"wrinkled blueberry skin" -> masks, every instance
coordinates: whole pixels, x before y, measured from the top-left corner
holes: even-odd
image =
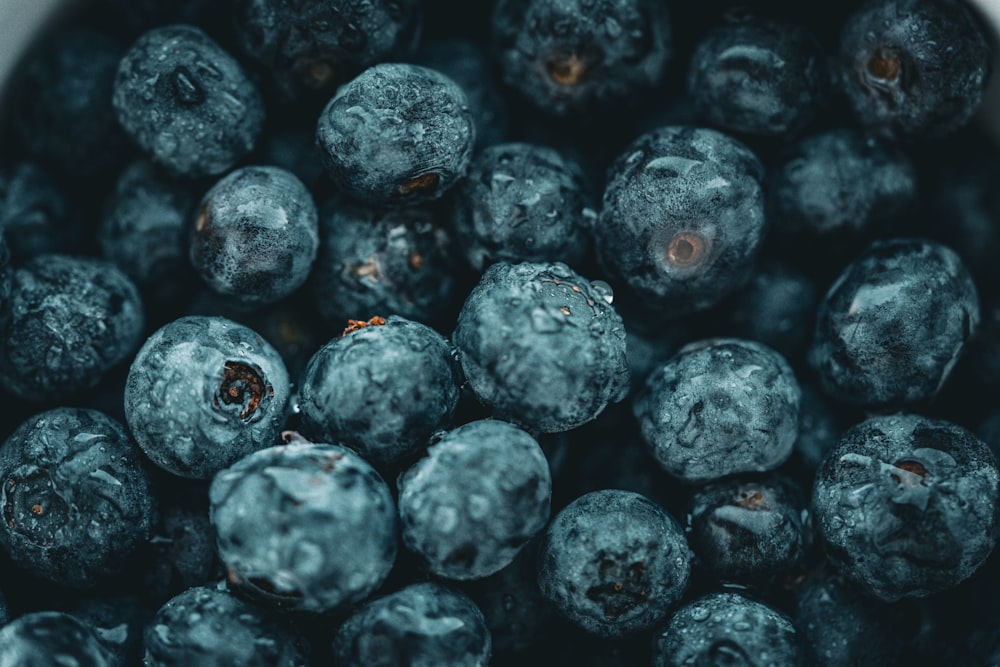
[[[769,606],[735,593],[710,593],[689,603],[677,611],[653,640],[653,667],[679,667],[689,665],[744,665],[748,667],[765,667],[769,665],[786,665],[790,667],[801,667],[806,664],[796,628],[785,614]]]
[[[600,219],[593,229],[599,258],[606,271],[619,283],[630,287],[644,303],[666,316],[678,317],[710,307],[748,281],[765,232],[762,164],[744,144],[715,130],[670,125],[640,136],[617,158],[609,170]],[[688,238],[696,244],[690,257],[671,249],[678,239]]]
[[[58,400],[95,386],[109,370],[126,359],[139,344],[144,326],[143,305],[137,288],[119,269],[109,262],[92,258],[63,255],[39,255],[14,271],[8,319],[0,337],[0,371],[6,390],[29,400]]]
[[[175,179],[148,160],[137,160],[123,170],[108,200],[97,234],[102,255],[113,262],[134,281],[144,296],[159,306],[170,306],[188,297],[195,283],[188,258],[188,228],[194,213],[196,202],[194,194],[185,183]]]
[[[985,560],[995,545],[1000,514],[1000,479],[994,454],[972,432],[951,423],[911,414],[871,418],[848,430],[817,471],[812,500],[814,518],[825,545],[827,557],[845,576],[879,599],[890,603],[905,597],[923,597],[955,586],[970,576]]]
[[[435,70],[413,64],[383,63],[369,68],[339,89],[318,118],[316,138],[324,165],[335,184],[355,200],[375,205],[407,205],[437,199],[465,175],[471,156],[476,134],[467,98],[457,83]]]
[[[410,667],[487,667],[492,648],[490,635],[481,612],[468,597],[438,583],[425,582],[412,584],[394,593],[368,602],[347,619],[336,633],[333,644],[335,663],[341,667],[394,667],[401,664]]]
[[[737,339],[709,339],[687,345],[648,378],[646,384],[633,403],[633,409],[645,441],[662,467],[669,473],[686,481],[701,482],[717,479],[730,474],[773,470],[790,456],[797,434],[801,391],[792,370],[780,354],[757,342]]]
[[[509,143],[487,147],[473,159],[468,176],[456,189],[452,205],[452,220],[456,243],[473,269],[480,273],[492,262],[559,261],[575,267],[580,263],[589,246],[590,230],[596,216],[582,169],[556,151],[545,146],[523,143]]]
[[[536,440],[519,428],[501,421],[481,420],[463,425],[441,436],[429,449],[426,456],[418,461],[399,478],[399,506],[404,544],[421,558],[432,573],[450,579],[478,579],[495,573],[512,562],[527,541],[544,527],[549,517],[552,485],[548,462]]]
[[[130,429],[139,446],[155,464],[175,475],[206,480],[250,453],[275,444],[286,417],[286,409],[291,392],[288,374],[278,352],[251,329],[221,317],[186,316],[164,325],[149,337],[135,356],[127,377],[124,395],[124,408]]]
[[[149,476],[140,453],[121,424],[97,411],[72,408],[57,408],[39,414],[22,423],[0,447],[0,500],[4,517],[0,530],[0,542],[14,562],[40,577],[74,588],[88,588],[120,570],[130,555],[149,538],[154,520],[155,504]]]
[[[61,664],[70,664],[76,667],[113,667],[114,662],[90,626],[70,614],[56,611],[44,611],[24,615],[0,628],[0,665],[23,667],[48,667]]]
[[[127,155],[128,143],[116,121],[110,102],[115,74],[123,49],[107,35],[84,28],[77,28],[50,35],[26,62],[15,88],[16,94],[13,106],[15,127],[30,157],[74,178],[88,179],[111,170]]]
[[[179,24],[155,28],[141,35],[120,61],[114,83],[113,104],[119,123],[136,144],[156,161],[177,174],[192,177],[220,175],[252,151],[263,126],[264,110],[260,95],[239,64],[202,30],[194,26]]]
[[[799,133],[812,122],[826,103],[830,85],[825,55],[818,41],[805,29],[796,25],[750,16],[719,25],[699,42],[692,55],[688,70],[687,89],[698,115],[712,125],[734,132],[773,137],[790,137]]]
[[[312,356],[301,381],[298,402],[304,432],[315,441],[340,443],[354,449],[366,459],[379,465],[395,465],[414,455],[427,445],[432,434],[449,427],[458,402],[461,371],[449,341],[428,326],[391,315],[384,324],[363,327],[331,340]]]
[[[579,116],[620,103],[628,103],[630,99],[659,83],[672,52],[671,23],[665,3],[651,0],[500,0],[495,5],[491,23],[494,49],[504,82],[542,112],[558,117]]]
[[[235,27],[243,50],[270,70],[279,87],[292,97],[330,94],[341,84],[376,62],[411,57],[420,33],[421,9],[419,0],[369,0],[365,2],[350,0],[237,0],[234,4]]]
[[[397,554],[398,516],[390,490],[378,473],[355,452],[339,445],[317,444],[293,444],[269,448],[250,455],[215,476],[210,489],[210,516],[218,535],[217,546],[230,586],[245,595],[285,610],[314,612],[339,611],[368,597],[387,577]]]
[[[859,8],[843,25],[840,40],[840,60],[844,89],[857,120],[876,134],[902,140],[941,137],[966,124],[978,107],[989,80],[990,68],[990,48],[983,30],[964,3],[958,0],[871,0]]]
[[[662,621],[669,610],[683,595],[690,577],[691,555],[680,525],[658,505],[640,494],[619,490],[602,490],[585,494],[571,503],[554,518],[545,532],[538,556],[538,583],[543,595],[568,619],[586,631],[604,637],[619,637],[646,629]]]
[[[794,144],[782,155],[780,162],[770,173],[767,190],[768,215],[774,233],[780,237],[793,240],[822,238],[837,241],[852,241],[884,231],[889,224],[914,212],[917,204],[917,176],[915,168],[905,154],[888,141],[853,129],[839,128],[810,135]]]
[[[57,187],[46,171],[33,162],[21,161],[0,167],[0,230],[5,236],[13,256],[19,260],[25,260],[39,254],[57,252],[72,247],[72,242],[78,234],[71,224],[69,203],[64,193]]]
[[[428,324],[439,324],[446,314],[452,315],[456,292],[455,269],[458,263],[449,232],[434,211],[421,206],[384,209],[355,203],[338,196],[319,207],[320,246],[311,281],[316,308],[328,323],[339,328],[343,327],[348,319],[367,319],[373,315],[388,316],[393,314]]]
[[[202,198],[190,247],[190,262],[211,289],[241,305],[256,307],[274,303],[289,295],[306,281],[318,250],[319,242],[318,214],[310,192],[294,174],[278,167],[250,166],[235,170],[216,183]]]
[[[146,627],[144,640],[145,648],[144,664],[148,667],[184,667],[192,665],[244,665],[248,667],[303,667],[308,663],[305,643],[281,621],[272,617],[264,609],[240,599],[221,586],[203,586],[191,588],[171,599],[160,609]]]
[[[980,320],[978,295],[973,280],[955,252],[935,242],[910,237],[874,242],[860,257],[845,268],[821,301],[809,356],[825,394],[844,402],[879,409],[917,405],[937,395]]]
[[[595,418],[609,404],[622,400],[629,390],[629,369],[625,352],[625,332],[623,322],[610,303],[611,292],[605,283],[591,283],[561,263],[523,263],[514,265],[503,262],[490,265],[464,303],[452,336],[471,392],[499,419],[515,423],[532,432],[557,432],[572,429]]]
[[[748,584],[765,584],[775,576],[790,572],[805,565],[806,552],[812,541],[812,528],[805,497],[798,485],[789,478],[778,474],[731,478],[708,484],[692,493],[687,512],[687,529],[689,544],[696,555],[711,573],[721,581]]]

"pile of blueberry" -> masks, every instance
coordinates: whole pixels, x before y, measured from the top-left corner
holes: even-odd
[[[5,91],[0,178],[0,665],[557,666],[1000,664],[1000,469],[1000,152],[972,121],[990,80],[991,46],[981,19],[961,0],[867,0],[850,2],[606,0],[91,0],[41,38]]]

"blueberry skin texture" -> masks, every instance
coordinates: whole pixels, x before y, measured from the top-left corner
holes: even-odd
[[[915,212],[917,204],[917,174],[913,165],[904,153],[887,140],[854,129],[837,128],[808,136],[794,144],[783,154],[778,165],[770,171],[767,189],[768,216],[775,234],[790,240],[825,238],[840,241],[852,241],[884,231],[889,224]]]
[[[858,121],[875,133],[899,140],[936,138],[950,133],[968,122],[978,107],[989,80],[991,52],[985,33],[964,2],[957,0],[871,0],[863,5],[845,21],[840,34],[840,57],[844,91]]]
[[[645,441],[664,470],[688,482],[705,482],[732,474],[773,470],[790,456],[797,436],[801,391],[792,370],[780,354],[757,342],[725,338],[700,341],[687,345],[651,375],[633,403],[633,409]]]
[[[41,611],[24,615],[0,628],[0,665],[15,667],[49,667],[60,664],[69,664],[79,667],[113,667],[114,661],[94,632],[93,628],[70,614],[56,611]]]
[[[39,254],[58,252],[70,248],[78,233],[71,221],[69,201],[46,171],[34,162],[20,161],[0,166],[0,230],[5,236],[13,256],[19,260],[24,260]]]
[[[809,358],[826,394],[838,400],[875,409],[911,406],[926,402],[938,393],[980,320],[979,302],[974,282],[955,251],[935,242],[913,238],[899,238],[875,242],[857,259],[845,268],[820,303]]]
[[[458,262],[450,234],[439,214],[427,207],[380,208],[352,202],[342,197],[335,197],[319,207],[320,246],[310,282],[317,310],[330,325],[342,328],[348,319],[366,319],[375,314],[385,317],[394,315],[437,326],[444,321],[452,322],[456,288],[455,274]]]
[[[466,299],[451,338],[458,349],[467,384],[478,400],[492,411],[494,417],[517,424],[529,431],[548,433],[568,430],[594,419],[608,404],[622,400],[630,389],[624,324],[610,302],[611,292],[604,283],[591,283],[561,263],[499,263],[491,265]]]
[[[548,462],[536,440],[520,428],[500,421],[482,420],[468,423],[444,434],[429,449],[426,455],[399,477],[399,506],[404,544],[422,559],[433,574],[450,579],[465,580],[482,578],[495,573],[511,563],[529,539],[544,527],[549,518],[552,483]]]
[[[157,667],[201,665],[244,665],[248,667],[303,667],[308,663],[305,642],[264,609],[240,599],[225,589],[225,584],[217,586],[202,586],[190,588],[168,601],[147,624],[144,635],[145,654],[143,664],[147,667]]]
[[[692,55],[688,68],[687,91],[699,116],[713,125],[735,132],[771,137],[788,137],[796,135],[812,122],[826,103],[830,85],[825,53],[819,43],[806,29],[793,24],[749,16],[717,26],[699,42]]]
[[[499,0],[495,6],[491,22],[494,53],[504,81],[541,112],[557,117],[584,117],[591,112],[610,108],[613,104],[625,103],[659,83],[672,52],[671,21],[665,4],[654,0]]]
[[[215,476],[210,489],[210,516],[218,534],[217,547],[231,586],[241,593],[287,611],[325,612],[341,611],[370,595],[387,577],[397,554],[398,516],[391,492],[381,476],[355,452],[339,445],[319,444],[293,444],[269,448],[250,455]]]
[[[559,261],[574,266],[580,263],[589,247],[590,231],[596,216],[582,169],[575,163],[549,147],[524,143],[507,143],[484,148],[472,161],[467,178],[457,186],[452,205],[452,220],[456,243],[473,269],[480,273],[492,262]]]
[[[406,205],[438,199],[465,174],[470,161],[476,133],[467,97],[457,83],[439,72],[422,66],[400,63],[383,63],[369,68],[339,89],[318,118],[316,139],[322,160],[331,178],[340,189],[356,200],[380,206]]]
[[[252,151],[263,126],[264,110],[260,95],[239,64],[201,29],[190,25],[177,24],[155,28],[140,36],[120,61],[114,83],[113,104],[119,123],[136,144],[156,161],[175,173],[190,177],[220,175]]]
[[[301,381],[298,401],[303,431],[315,441],[340,443],[354,449],[367,460],[379,465],[395,465],[414,455],[427,445],[433,433],[449,427],[457,405],[462,375],[449,341],[428,326],[391,315],[384,324],[363,327],[331,340],[312,356]]]
[[[376,62],[410,56],[415,48],[421,25],[421,9],[419,0],[378,0],[363,2],[348,0],[236,0],[233,13],[237,36],[245,53],[266,66],[281,89],[291,97],[303,98],[319,94],[330,94],[341,84]]]
[[[678,610],[653,640],[653,667],[732,664],[750,667],[774,665],[802,666],[806,664],[796,628],[785,614],[769,606],[735,593],[710,593],[690,602]]]
[[[278,167],[248,166],[233,171],[216,183],[202,198],[190,247],[190,261],[211,290],[244,306],[257,307],[277,302],[305,283],[318,251],[319,241],[318,214],[310,192],[294,174]]]
[[[658,505],[640,494],[619,490],[601,490],[586,494],[573,501],[554,518],[545,532],[538,556],[538,584],[543,595],[568,619],[587,632],[608,638],[619,637],[644,630],[662,621],[670,609],[683,595],[690,577],[691,554],[679,524]]]
[[[805,496],[795,482],[781,475],[772,473],[764,476],[730,478],[709,484],[694,492],[689,501],[687,515],[688,542],[700,560],[713,575],[722,581],[749,584],[766,584],[774,577],[804,567],[806,554],[812,540],[812,528]]]
[[[39,577],[73,588],[91,588],[103,578],[118,572],[132,553],[149,538],[156,512],[152,483],[140,453],[121,424],[94,409],[58,408],[40,413],[22,423],[0,447],[0,501],[5,519],[0,527],[0,541],[13,561]]]
[[[481,611],[467,596],[435,582],[413,583],[396,592],[369,602],[359,608],[341,626],[334,637],[333,650],[336,664],[340,667],[394,667],[401,664],[410,667],[487,667],[492,649],[490,634]]]
[[[286,420],[286,409],[291,393],[289,377],[279,353],[251,329],[224,318],[211,316],[186,316],[166,324],[149,337],[135,356],[126,379],[124,405],[129,427],[139,446],[156,465],[175,475],[197,479],[207,479],[251,453],[275,444]]]
[[[615,161],[608,172],[600,218],[593,231],[600,263],[617,284],[627,285],[643,303],[666,316],[678,317],[713,306],[748,281],[765,232],[763,182],[764,170],[759,160],[743,143],[714,130],[683,126],[667,126],[640,136]]]
[[[7,390],[21,397],[36,401],[51,401],[66,398],[96,385],[107,372],[126,359],[139,344],[144,326],[144,309],[138,290],[125,274],[109,262],[93,258],[54,254],[36,256],[14,271],[7,323],[0,336],[0,372]]]
[[[997,541],[997,521],[1000,516],[1000,475],[994,455],[972,432],[949,422],[906,414],[871,418],[848,430],[818,469],[813,489],[812,510],[829,559],[844,576],[863,587],[868,593],[888,603],[909,597],[923,597],[953,587],[969,577],[988,557]]]

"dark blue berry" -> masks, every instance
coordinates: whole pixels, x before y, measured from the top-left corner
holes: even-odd
[[[70,214],[70,207],[66,196],[50,177],[46,171],[33,162],[22,161],[0,166],[0,230],[5,236],[13,256],[22,261],[36,255],[67,250],[78,240],[78,230]]]
[[[97,411],[71,408],[59,408],[40,413],[21,424],[0,448],[0,504],[4,516],[0,528],[0,542],[15,563],[41,577],[67,586],[86,588],[121,570],[129,556],[151,536],[155,507],[150,478],[139,451],[121,424]]]
[[[973,280],[955,252],[937,243],[911,237],[874,242],[858,259],[846,266],[820,303],[809,360],[818,373],[825,393],[844,402],[880,409],[925,403],[939,392],[980,319],[978,296]]]
[[[146,607],[137,595],[128,593],[97,592],[73,603],[68,611],[75,617],[89,626],[106,649],[112,667],[131,667],[141,662],[143,638],[143,631],[148,621],[152,618],[154,610]]]
[[[491,653],[491,638],[481,612],[468,597],[438,583],[425,582],[412,584],[394,593],[374,600],[362,606],[341,625],[334,638],[333,648],[336,664],[341,667],[394,667],[401,664],[416,667],[487,667]]]
[[[800,405],[798,436],[795,442],[795,450],[799,460],[809,471],[815,471],[826,455],[838,443],[841,433],[841,426],[837,416],[818,387],[813,384],[803,384]]]
[[[735,473],[772,471],[790,456],[798,431],[800,389],[792,370],[781,355],[758,342],[736,339],[710,339],[688,344],[647,379],[646,385],[632,404],[644,438],[662,467],[669,473],[687,481],[707,481]]]
[[[313,355],[302,378],[298,398],[303,430],[314,440],[344,444],[354,449],[366,459],[379,465],[394,465],[404,461],[426,447],[432,434],[449,427],[458,402],[461,371],[448,340],[428,326],[395,316],[385,319],[373,318],[370,325],[346,331],[343,336],[331,340]]]
[[[586,631],[605,637],[617,637],[647,629],[663,620],[672,606],[680,599],[688,585],[691,556],[681,528],[661,507],[640,494],[618,490],[601,490],[579,497],[560,512],[549,525],[539,550],[539,586],[544,596],[568,619]]]
[[[0,665],[15,667],[51,667],[55,665],[72,665],[76,667],[113,667],[115,663],[90,626],[70,614],[56,611],[43,611],[24,615],[0,628]]]
[[[453,200],[452,218],[456,243],[471,266],[479,273],[494,261],[558,261],[574,266],[578,265],[589,247],[590,231],[597,215],[592,206],[590,193],[581,168],[554,150],[543,146],[523,143],[507,143],[484,148],[472,161],[467,178],[457,187]]]
[[[881,600],[892,602],[905,597],[922,597],[956,586],[983,564],[995,545],[1000,514],[1000,475],[994,455],[972,432],[951,423],[911,414],[871,418],[848,430],[818,469],[813,491],[812,511],[828,555],[841,574]]]
[[[316,444],[291,444],[258,451],[217,474],[210,487],[211,519],[217,532],[219,556],[227,570],[229,584],[242,593],[287,610],[321,612],[344,609],[370,595],[387,577],[397,554],[398,517],[390,489],[376,471],[355,452],[338,445]]]
[[[532,263],[510,264],[503,262],[490,265],[464,303],[452,339],[460,352],[460,359],[471,391],[497,418],[516,423],[530,431],[553,432],[569,430],[595,418],[608,404],[623,400],[630,386],[625,352],[625,330],[621,319],[611,304],[611,292],[606,283],[590,282],[561,263]]]
[[[426,454],[399,478],[399,506],[404,544],[421,558],[433,574],[451,579],[476,579],[491,575],[511,563],[528,540],[545,526],[550,512],[551,480],[548,463],[536,440],[524,431],[510,424],[492,420],[480,420],[463,425],[440,436]]]
[[[222,174],[253,150],[263,125],[264,113],[260,95],[239,64],[202,30],[194,26],[179,24],[155,28],[145,33],[133,44],[120,62],[114,84],[113,103],[119,122],[129,136],[156,161],[179,174],[194,177]]]
[[[278,167],[250,166],[233,171],[215,184],[203,197],[198,212],[190,247],[190,262],[212,290],[242,305],[254,307],[274,303],[289,295],[306,281],[319,247],[318,215],[311,194],[294,174]]]
[[[197,487],[197,495],[188,486],[178,486],[172,495],[183,493],[181,498],[172,497],[168,499],[161,489],[160,498],[160,517],[144,556],[144,573],[142,588],[143,599],[151,601],[154,607],[161,605],[174,596],[194,586],[203,585],[220,578],[222,574],[215,547],[215,532],[208,515],[207,494],[203,487]],[[192,495],[198,499],[191,503]]]
[[[465,93],[453,80],[438,72],[422,66],[400,63],[386,63],[371,67],[340,88],[320,115],[316,135],[323,162],[335,184],[354,199],[376,205],[396,205],[430,201],[439,198],[466,173],[475,139],[475,129]]]
[[[59,400],[95,386],[105,374],[128,357],[140,342],[144,324],[143,304],[136,286],[112,263],[92,258],[63,255],[39,255],[15,270],[7,322],[0,338],[0,372],[7,390],[31,400]]]
[[[287,371],[277,351],[251,329],[221,317],[186,316],[165,325],[151,335],[136,354],[129,371],[124,394],[125,413],[132,433],[140,447],[155,464],[176,475],[206,480],[252,452],[275,444],[286,417],[286,409],[291,392]]]
[[[631,288],[645,304],[663,314],[676,317],[712,306],[748,281],[765,232],[762,164],[744,144],[713,130],[671,125],[646,134],[635,140],[610,166],[600,219],[593,229],[600,262],[616,282]]]

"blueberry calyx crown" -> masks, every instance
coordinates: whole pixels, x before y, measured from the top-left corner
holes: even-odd
[[[378,316],[373,316],[368,321],[349,319],[347,325],[343,331],[341,336],[345,336],[353,332],[369,326],[380,326],[385,324],[386,322],[385,318]]]

